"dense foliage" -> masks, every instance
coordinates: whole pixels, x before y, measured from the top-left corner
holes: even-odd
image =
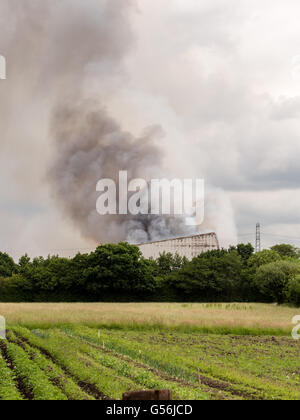
[[[211,251],[202,254],[190,261],[177,255],[163,253],[157,260],[148,260],[143,257],[138,247],[123,243],[116,245],[111,244],[98,247],[95,251],[89,254],[78,254],[72,259],[62,258],[57,256],[41,257],[32,260],[26,255],[21,258],[17,264],[6,254],[0,254],[0,301],[162,301],[229,302],[233,301],[291,303],[300,306],[300,263],[298,250],[288,245],[279,245],[255,254],[251,244],[240,244],[227,250]]]
[[[5,253],[1,253],[0,251],[0,277],[7,278],[7,277],[11,277],[12,275],[16,270],[16,266],[13,259],[7,254]]]

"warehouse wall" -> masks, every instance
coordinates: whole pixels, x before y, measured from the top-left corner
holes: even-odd
[[[143,254],[145,258],[158,258],[160,254],[164,253],[170,253],[174,254],[178,253],[181,257],[185,256],[190,260],[204,252],[211,250],[219,249],[219,245],[216,233],[210,233],[208,234],[204,234],[193,236],[173,239],[157,242],[147,243],[139,245],[139,247]]]

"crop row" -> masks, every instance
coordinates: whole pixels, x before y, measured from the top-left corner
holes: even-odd
[[[102,330],[101,335],[101,340],[105,341],[105,346],[114,352],[128,356],[136,361],[145,363],[149,366],[168,374],[196,384],[199,380],[198,371],[202,382],[230,392],[234,397],[239,395],[244,398],[265,399],[291,399],[296,400],[300,399],[299,382],[299,375],[295,374],[297,362],[295,355],[300,351],[297,346],[292,354],[289,347],[282,349],[281,346],[271,341],[271,345],[264,341],[252,344],[254,354],[250,358],[247,352],[250,342],[249,338],[240,346],[229,337],[202,337],[198,335],[191,344],[191,337],[185,334],[173,336],[164,335],[160,337],[149,333],[134,333],[130,332],[124,333]],[[81,337],[92,343],[98,342],[98,330],[82,327],[73,327],[73,335]],[[264,370],[264,365],[269,367],[273,365],[277,368],[268,373]],[[290,351],[289,357],[285,361],[284,356]],[[256,365],[260,365],[260,372],[257,371]],[[284,373],[287,368],[289,373]]]
[[[37,349],[32,347],[25,341],[21,341],[13,332],[9,332],[8,336],[11,341],[22,346],[22,348],[26,351],[30,358],[46,375],[49,380],[56,386],[61,390],[68,400],[93,400],[94,398],[84,391],[80,387],[68,374],[51,360],[44,355]]]
[[[66,400],[121,399],[124,392],[142,389],[161,389],[166,388],[172,390],[174,399],[286,399],[299,400],[300,396],[298,367],[299,344],[285,338],[258,337],[214,336],[203,336],[196,334],[120,331],[103,329],[100,333],[97,329],[81,326],[74,326],[67,329],[32,331],[22,327],[13,327],[8,334],[9,342],[0,344],[0,399],[53,399]]]
[[[161,362],[155,362],[153,352],[151,357],[145,357],[145,352],[140,350],[142,347],[138,346],[138,350],[130,351],[127,347],[124,352],[123,343],[126,341],[126,347],[129,344],[127,340],[119,340],[118,345],[113,346],[109,336],[106,332],[101,332],[101,340],[105,340],[102,345],[106,348],[106,354],[100,354],[99,351],[95,353],[95,356],[102,364],[113,363],[115,367],[121,374],[134,376],[136,372],[135,380],[140,383],[142,383],[150,388],[154,386],[167,387],[173,391],[175,397],[179,399],[192,399],[203,400],[212,398],[215,399],[242,399],[238,392],[234,396],[223,387],[219,386],[215,386],[209,381],[206,383],[200,380],[198,374],[193,374],[187,373],[181,368],[170,366],[172,362],[171,358],[168,359],[169,365],[162,364]],[[95,346],[100,350],[100,344],[98,334],[95,330],[84,327],[81,327],[70,330],[63,330],[69,335],[73,336],[74,339],[79,339],[83,340],[88,344]],[[163,358],[165,353],[165,349],[161,349],[156,355],[157,359]],[[138,380],[141,373],[143,381]],[[140,369],[136,371],[136,366]],[[108,357],[107,352],[111,353]]]
[[[171,378],[166,379],[160,376],[149,367],[134,363],[134,361],[127,358],[125,359],[116,354],[107,351],[99,346],[92,346],[88,343],[80,342],[80,349],[85,355],[85,357],[91,358],[99,364],[115,371],[118,376],[129,378],[142,387],[148,389],[170,389],[173,393],[174,399],[194,399],[203,400],[209,398],[209,394],[207,389],[203,390],[201,386],[190,387]],[[78,345],[78,337],[69,338],[71,344]]]
[[[80,352],[80,346],[64,340],[58,331],[51,331],[49,338],[44,339],[38,335],[33,334],[29,331],[23,328],[14,328],[15,332],[28,341],[30,345],[39,349],[53,359],[56,363],[70,374],[79,383],[87,389],[98,399],[120,399],[123,393],[129,390],[137,390],[138,388],[134,382],[126,378],[118,377],[113,370],[100,365],[94,362]]]
[[[28,354],[21,347],[14,343],[9,342],[7,345],[7,354],[10,360],[12,361],[16,375],[21,380],[26,392],[30,399],[41,400],[67,400],[66,396],[55,386],[51,382],[46,375],[35,362],[31,360]]]
[[[36,335],[23,328],[18,328],[14,330],[32,345],[41,349],[49,353],[59,364],[67,369],[80,380],[91,384],[111,398],[121,399],[123,392],[130,390],[145,389],[154,389],[167,388],[173,391],[174,398],[181,399],[207,399],[210,397],[207,387],[203,386],[204,389],[198,386],[193,387],[187,386],[175,380],[168,380],[159,376],[146,367],[137,365],[129,360],[124,360],[115,355],[108,353],[100,347],[96,348],[90,344],[86,343],[79,339],[68,336],[64,333],[58,330],[51,333],[45,338],[39,335]]]
[[[5,360],[4,355],[4,348],[6,351],[6,347],[3,341],[0,340],[0,400],[21,400],[23,399],[17,387],[15,379],[16,379],[12,369],[9,368]]]

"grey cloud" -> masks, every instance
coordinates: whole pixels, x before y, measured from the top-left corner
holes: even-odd
[[[28,114],[29,120],[25,122],[42,137],[47,133],[47,139],[52,141],[48,157],[50,170],[44,173],[43,182],[48,181],[52,187],[55,202],[86,239],[92,239],[94,243],[125,240],[152,240],[189,233],[183,219],[178,221],[171,218],[118,216],[101,218],[96,211],[96,187],[98,179],[107,178],[117,179],[119,170],[127,170],[129,177],[157,178],[162,169],[162,152],[155,142],[157,134],[160,139],[162,130],[153,127],[145,129],[143,135],[136,137],[122,129],[117,119],[111,117],[103,104],[106,96],[101,94],[101,89],[105,90],[110,83],[114,86],[113,73],[117,77],[123,73],[123,59],[132,47],[133,39],[130,22],[130,16],[134,3],[128,0],[100,1],[90,0],[84,3],[77,1],[46,1],[43,8],[32,0],[21,4],[12,2],[3,4],[7,18],[14,19],[13,31],[6,34],[6,48],[13,51],[8,59],[17,67],[11,74],[13,83],[7,86],[5,108],[11,93],[23,101],[34,99],[44,114],[45,129],[39,130],[34,113]],[[87,88],[92,78],[93,69],[97,68],[100,90],[95,94],[91,94]],[[17,116],[14,112],[13,118],[10,117],[8,129],[12,131],[16,145],[21,139],[21,133],[12,126]],[[20,69],[23,65],[24,71],[20,77]],[[20,44],[15,46],[17,39],[21,39]],[[25,96],[20,96],[20,88]],[[51,131],[47,131],[51,123]]]
[[[214,229],[229,242],[235,241],[234,209],[240,230],[255,223],[260,214],[265,225],[279,223],[280,212],[273,213],[265,191],[281,194],[285,188],[297,189],[299,177],[298,160],[300,154],[299,83],[292,78],[291,58],[299,54],[298,2],[292,1],[287,4],[274,0],[270,9],[269,1],[238,2],[232,1],[165,0],[164,6],[151,0],[140,0],[136,3],[123,0],[105,1],[89,0],[85,2],[74,0],[36,2],[31,0],[2,0],[0,6],[1,37],[0,52],[8,57],[9,83],[0,85],[1,139],[2,153],[0,158],[3,172],[12,183],[11,190],[26,201],[28,192],[39,201],[48,187],[48,168],[52,167],[52,187],[64,214],[73,216],[73,225],[89,232],[95,220],[89,202],[91,195],[94,204],[94,179],[102,169],[112,171],[107,165],[99,167],[102,157],[98,147],[104,136],[95,135],[97,124],[113,126],[113,138],[120,138],[123,146],[140,143],[141,139],[153,139],[155,148],[148,151],[148,176],[160,171],[172,175],[205,177],[207,183],[216,186],[209,195],[207,218],[203,228]],[[247,193],[253,191],[264,206],[251,207],[244,196],[244,204],[233,201],[233,210],[225,192],[221,190]],[[61,122],[53,117],[53,110],[61,110],[61,106],[77,117],[74,126],[65,134]],[[297,227],[298,206],[286,207],[282,215],[287,227],[292,223]],[[142,127],[158,124],[163,127],[165,137],[148,132],[141,134]],[[73,180],[82,181],[87,187],[83,198],[72,185]],[[91,95],[94,102],[82,113],[79,108]],[[143,220],[134,227],[138,236],[144,238]],[[74,200],[75,211],[64,200],[69,190]],[[111,227],[111,235],[118,238],[119,223]],[[2,196],[11,198],[5,189],[6,181],[1,182]],[[97,112],[93,125],[87,126],[87,118]],[[137,161],[131,174],[139,173],[142,166]],[[57,205],[55,200],[49,209],[49,214],[55,213]],[[167,152],[161,155],[157,143]],[[59,220],[60,229],[67,222]],[[100,226],[94,233],[99,238]],[[119,164],[123,158],[113,157]],[[52,120],[52,132],[47,131]],[[176,164],[171,160],[176,156]]]
[[[299,189],[295,189],[274,191],[233,192],[230,193],[236,212],[237,223],[243,230],[243,232],[248,232],[247,227],[252,226],[252,231],[256,221],[260,221],[264,225],[268,224],[273,225],[280,224],[295,225],[300,223],[299,206],[300,206]]]

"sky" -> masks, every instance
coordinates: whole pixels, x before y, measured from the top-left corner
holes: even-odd
[[[82,2],[76,0],[44,1],[39,3],[32,0],[2,0],[0,7],[0,53],[7,58],[7,80],[0,80],[0,248],[17,258],[27,251],[31,255],[45,255],[52,253],[71,255],[78,250],[92,250],[96,242],[74,215],[67,203],[73,202],[78,190],[58,190],[57,185],[66,181],[65,174],[60,172],[59,177],[51,175],[62,152],[53,134],[52,121],[57,105],[79,96],[100,100],[108,114],[116,120],[122,129],[138,139],[147,127],[159,127],[160,133],[155,141],[162,151],[164,174],[185,178],[193,177],[204,178],[207,186],[206,219],[203,228],[216,230],[222,245],[254,240],[256,222],[262,223],[262,246],[268,247],[275,243],[290,242],[300,246],[300,196],[299,192],[300,120],[300,50],[299,34],[300,4],[297,0],[161,0],[89,0]],[[85,203],[80,195],[75,203]]]

